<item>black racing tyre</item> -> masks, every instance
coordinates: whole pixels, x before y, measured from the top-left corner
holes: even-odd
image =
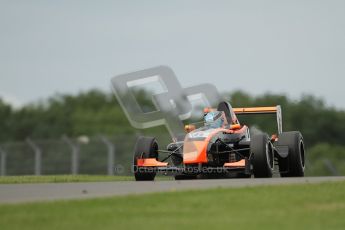
[[[133,168],[134,174],[136,181],[153,181],[156,175],[156,173],[153,168],[144,170],[137,167],[137,159],[142,158],[154,158],[158,159],[158,144],[155,138],[151,137],[139,137],[137,140],[136,145],[134,151],[133,164]]]
[[[258,134],[251,137],[250,150],[253,155],[251,160],[253,165],[253,173],[255,178],[268,178],[272,177],[274,164],[274,157],[273,148],[269,138],[267,134]]]
[[[303,177],[305,168],[305,151],[303,137],[301,133],[297,131],[293,131],[289,132],[284,132],[279,135],[277,145],[288,146],[288,156],[285,158],[278,157],[278,163],[281,177]]]

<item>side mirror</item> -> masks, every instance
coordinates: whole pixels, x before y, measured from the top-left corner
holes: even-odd
[[[188,133],[196,129],[195,125],[185,125],[185,131]]]

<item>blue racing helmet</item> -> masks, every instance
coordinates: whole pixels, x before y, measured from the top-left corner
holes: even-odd
[[[222,127],[222,126],[224,122],[222,115],[222,113],[218,111],[213,111],[215,112],[210,112],[205,115],[204,118],[205,125],[210,126],[212,128],[218,128]]]

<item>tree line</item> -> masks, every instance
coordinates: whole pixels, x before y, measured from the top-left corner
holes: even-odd
[[[42,102],[38,102],[26,105],[19,109],[14,109],[0,98],[0,142],[19,141],[23,140],[28,137],[39,139],[48,139],[59,138],[63,135],[75,136],[84,135],[94,136],[101,133],[108,135],[131,134],[135,133],[139,130],[132,128],[116,99],[112,94],[98,90],[91,90],[86,92],[82,92],[77,95],[69,95],[57,94]],[[311,146],[320,143],[325,143],[337,145],[344,145],[345,135],[345,111],[334,108],[326,105],[323,100],[311,95],[303,96],[298,100],[293,100],[282,94],[265,94],[257,96],[253,96],[242,91],[236,91],[225,95],[229,100],[233,107],[267,106],[278,105],[282,105],[283,117],[283,129],[286,131],[299,130],[303,133],[306,143]],[[276,121],[274,116],[268,115],[257,116],[249,115],[240,117],[240,121],[245,124],[254,125],[259,128],[270,133],[276,132]],[[138,99],[140,104],[148,109],[152,105],[148,96],[143,92],[139,92]],[[160,133],[166,129],[163,126],[158,128],[147,130],[140,131],[145,132]]]
[[[121,162],[130,164],[131,156],[130,152],[134,144],[137,132],[147,135],[158,136],[161,142],[168,142],[168,135],[161,135],[167,132],[164,126],[142,130],[137,130],[131,126],[115,97],[110,93],[97,90],[91,90],[86,92],[82,92],[77,95],[70,95],[58,94],[51,97],[46,100],[25,105],[19,109],[15,109],[0,99],[0,145],[5,146],[14,142],[26,143],[22,141],[29,137],[35,140],[45,140],[49,139],[60,140],[62,135],[73,137],[84,135],[97,138],[98,134],[106,135],[120,141],[117,147],[118,153],[117,157]],[[307,149],[307,175],[335,175],[345,175],[345,147],[344,143],[345,137],[345,111],[334,108],[326,105],[324,101],[314,96],[306,95],[297,100],[293,100],[285,95],[281,94],[266,94],[254,96],[242,91],[236,91],[224,95],[234,107],[270,106],[281,105],[283,114],[283,131],[299,130],[303,134]],[[239,117],[241,123],[258,128],[271,134],[277,132],[276,115],[243,115]],[[150,94],[144,91],[136,91],[136,97],[143,111],[147,112],[155,109],[150,99]],[[32,158],[31,154],[9,154],[9,157],[16,157],[15,164],[8,168],[18,172],[18,167],[23,169],[23,165],[18,166],[16,162],[27,162],[26,157]],[[10,149],[12,153],[24,151],[27,147],[24,143],[21,148]],[[45,160],[55,159],[60,154],[44,155]],[[94,163],[87,170],[88,174],[96,167]],[[47,144],[48,148],[59,148],[57,144],[51,146]],[[99,152],[98,147],[89,151],[94,152]],[[329,162],[333,165],[333,169],[329,170]],[[200,120],[203,114],[200,110]],[[88,154],[89,158],[95,154]]]

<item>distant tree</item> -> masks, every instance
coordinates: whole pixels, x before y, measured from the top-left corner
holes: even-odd
[[[86,92],[82,92],[77,95],[64,95],[58,94],[42,102],[25,105],[22,109],[15,110],[9,105],[0,100],[0,141],[23,140],[29,136],[39,139],[54,138],[59,138],[64,134],[72,136],[105,134],[110,135],[133,134],[139,131],[133,128],[129,123],[122,109],[116,99],[111,93],[107,93],[99,90],[91,90]],[[300,100],[291,100],[286,95],[274,94],[266,94],[258,96],[253,96],[242,91],[236,91],[228,95],[229,99],[233,107],[264,106],[281,105],[283,112],[283,128],[285,131],[300,130],[303,134],[307,145],[311,146],[321,142],[332,144],[344,145],[345,135],[345,111],[338,110],[334,108],[327,107],[323,101],[310,95],[303,96]],[[262,115],[260,116],[241,116],[240,121],[245,124],[251,125],[255,125],[259,128],[270,133],[276,132],[276,121],[274,115]],[[143,112],[147,112],[155,110],[151,100],[151,93],[141,90],[133,92],[140,105]],[[163,126],[146,130],[140,130],[140,132],[145,133],[159,134],[166,131]]]
[[[11,135],[10,133],[11,129],[11,125],[10,120],[13,113],[13,111],[10,105],[6,103],[0,98],[0,140],[9,140],[11,139]]]

